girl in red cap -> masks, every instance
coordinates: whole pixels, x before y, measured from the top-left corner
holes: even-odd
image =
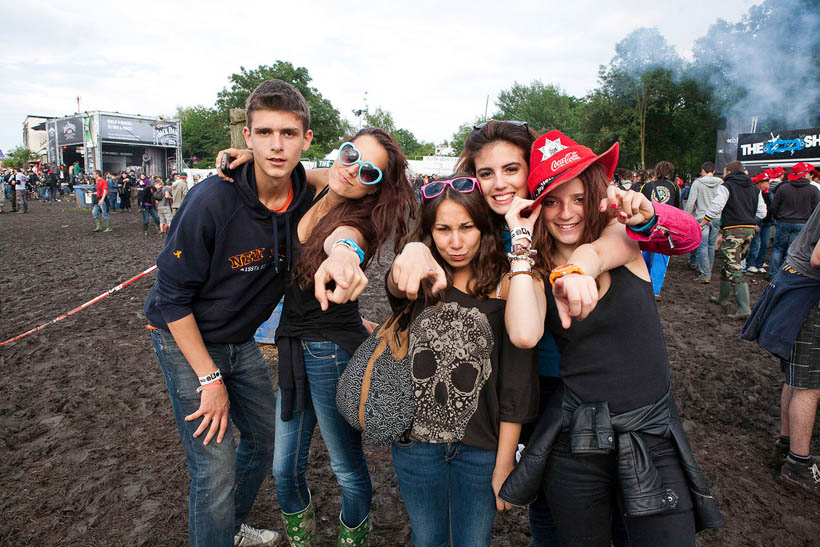
[[[528,183],[534,201],[525,206],[542,205],[534,231],[535,263],[550,272],[546,312],[531,302],[529,321],[547,325],[561,351],[560,374],[562,385],[546,404],[546,409],[521,460],[500,491],[501,499],[514,504],[529,503],[541,489],[548,501],[563,545],[610,546],[612,512],[623,514],[630,543],[636,546],[694,546],[696,529],[721,527],[724,523],[689,447],[669,387],[669,365],[650,278],[637,243],[631,243],[631,254],[624,265],[608,271],[589,269],[589,256],[597,253],[592,243],[616,220],[603,212],[611,209],[613,187],[608,184],[617,162],[618,144],[599,156],[555,130],[538,139],[533,145]],[[598,306],[582,321],[573,320],[560,310],[560,296],[568,282],[586,284]],[[507,328],[511,332],[523,326],[517,322],[523,313],[508,315]],[[640,331],[642,344],[623,344]],[[650,229],[656,218],[638,229]],[[623,220],[628,211],[616,213]]]

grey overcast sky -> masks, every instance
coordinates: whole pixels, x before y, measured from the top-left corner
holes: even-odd
[[[177,106],[214,105],[217,92],[228,84],[228,76],[243,66],[251,68],[281,60],[308,68],[315,87],[347,118],[354,121],[351,111],[362,106],[366,91],[369,108],[381,107],[391,112],[398,126],[411,130],[420,139],[440,142],[450,137],[460,124],[483,114],[488,95],[490,113],[497,93],[516,82],[528,83],[536,79],[557,85],[579,97],[596,86],[598,67],[611,61],[616,43],[637,27],[657,27],[683,57],[690,57],[692,45],[719,17],[735,22],[757,1],[751,0],[672,0],[462,1],[363,2],[354,0],[213,2],[82,0],[55,2],[42,0],[2,1],[0,39],[0,149],[6,151],[22,142],[22,123],[26,115],[63,116],[76,111],[76,97],[81,96],[81,110],[103,110],[146,115],[174,115]]]

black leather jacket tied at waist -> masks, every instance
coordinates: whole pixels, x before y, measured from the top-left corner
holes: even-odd
[[[657,514],[677,507],[678,495],[673,490],[665,487],[640,434],[650,434],[673,440],[693,499],[696,529],[717,528],[726,524],[710,492],[705,478],[693,455],[678,414],[677,408],[669,391],[655,403],[621,414],[611,415],[606,402],[582,403],[575,394],[565,387],[556,391],[551,402],[539,421],[519,462],[502,487],[498,497],[514,505],[527,505],[535,500],[540,489],[546,481],[546,465],[555,442],[562,430],[569,430],[571,450],[573,454],[604,454],[616,451],[618,482],[627,516],[636,517]]]

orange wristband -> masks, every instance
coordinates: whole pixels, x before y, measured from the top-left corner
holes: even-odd
[[[581,275],[585,275],[582,269],[576,265],[572,264],[564,264],[553,269],[550,274],[549,279],[550,285],[553,286],[557,278],[563,277],[570,274],[576,273]]]
[[[211,390],[215,389],[224,384],[222,378],[217,380],[201,386],[196,389],[197,394],[203,392],[201,391]]]

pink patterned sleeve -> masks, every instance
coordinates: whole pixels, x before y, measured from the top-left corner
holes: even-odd
[[[694,251],[700,244],[702,235],[700,225],[694,217],[682,210],[670,205],[658,203],[653,203],[656,215],[655,224],[648,230],[643,232],[628,228],[627,233],[632,240],[638,241],[642,251],[648,251],[668,255],[679,255]]]

